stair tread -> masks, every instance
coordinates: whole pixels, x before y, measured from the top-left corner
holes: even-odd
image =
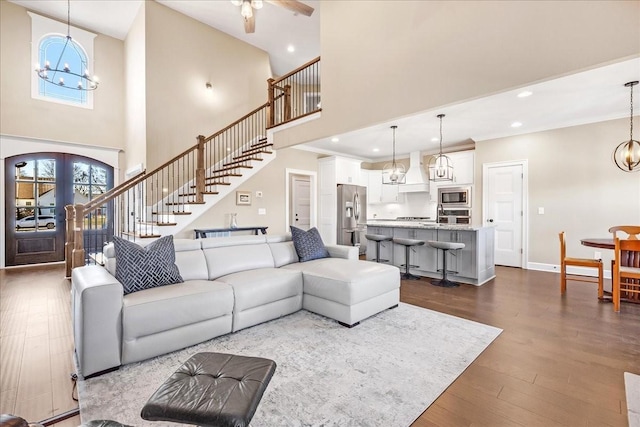
[[[125,235],[140,238],[157,238],[162,237],[161,235],[157,234],[143,234],[128,232],[123,232],[120,234]]]
[[[179,211],[168,211],[166,212],[160,212],[162,213],[156,212],[152,212],[153,215],[191,215],[191,212]]]
[[[206,202],[188,201],[185,202],[166,202],[165,205],[170,206],[191,205],[194,204],[206,204]]]

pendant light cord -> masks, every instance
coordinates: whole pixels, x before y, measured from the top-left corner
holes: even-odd
[[[442,120],[443,116],[442,115],[438,118],[440,118],[440,125],[439,129],[440,131],[440,141],[439,145],[440,151],[440,156],[442,156],[442,142],[443,138],[442,133]]]
[[[392,126],[393,132],[393,144],[392,163],[392,167],[395,171],[396,167],[395,153],[396,149],[396,137],[395,139],[396,134],[396,130],[397,126],[393,125],[395,126]]]
[[[67,20],[67,37],[70,38],[70,0],[68,0]]]
[[[633,140],[633,88],[633,84],[629,86],[631,91],[630,96],[630,140]]]

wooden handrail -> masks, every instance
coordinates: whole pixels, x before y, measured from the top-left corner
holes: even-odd
[[[320,61],[320,57],[318,57],[306,63],[294,70],[276,79],[271,82],[271,85],[274,85],[282,81],[308,67]]]
[[[122,194],[137,184],[151,177],[155,174],[186,155],[198,148],[198,145],[196,144],[176,156],[148,173],[143,172],[116,187],[84,205],[85,215],[95,210],[105,203]],[[106,195],[109,197],[102,197]]]
[[[269,106],[269,101],[253,110],[239,119],[235,121],[229,125],[206,138],[205,138],[204,142],[208,142],[212,140],[212,139],[228,130],[261,110]]]

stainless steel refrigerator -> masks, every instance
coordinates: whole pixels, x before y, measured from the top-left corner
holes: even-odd
[[[338,218],[337,225],[337,244],[353,246],[359,246],[359,254],[364,254],[366,249],[366,243],[362,244],[366,230],[367,213],[366,215],[367,200],[366,187],[354,185],[338,184],[337,189],[337,214]]]

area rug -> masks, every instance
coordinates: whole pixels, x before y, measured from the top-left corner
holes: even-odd
[[[366,426],[405,427],[410,425],[472,362],[500,333],[501,329],[402,303],[397,308],[379,313],[351,329],[341,326],[333,320],[302,310],[291,315],[149,360],[122,366],[120,370],[87,380],[78,382],[81,420],[110,419],[134,426],[174,426],[178,424],[146,421],[140,418],[141,409],[151,395],[184,361],[197,352],[210,351],[268,358],[277,362],[277,368],[251,423],[251,427],[297,426]]]
[[[626,372],[624,373],[626,397],[628,412],[629,427],[640,427],[640,376],[632,373]]]

